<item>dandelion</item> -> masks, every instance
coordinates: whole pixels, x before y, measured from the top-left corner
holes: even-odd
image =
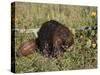
[[[93,11],[91,14],[91,16],[96,16],[96,12]]]
[[[96,44],[95,43],[91,45],[93,46],[91,47],[96,48]]]

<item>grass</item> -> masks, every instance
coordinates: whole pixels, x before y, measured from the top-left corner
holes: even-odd
[[[50,58],[42,57],[44,56],[37,52],[36,52],[32,54],[27,56],[28,57],[22,56],[24,57],[16,57],[16,67],[15,65],[16,71],[17,73],[32,72],[38,72],[53,71],[70,70],[80,69],[84,69],[97,68],[97,31],[93,30],[80,30],[78,29],[82,26],[92,26],[96,24],[97,24],[97,7],[81,6],[63,5],[47,4],[43,4],[25,3],[19,3],[17,2],[15,6],[15,27],[20,29],[27,28],[25,29],[36,28],[41,27],[42,23],[46,21],[51,20],[51,19],[56,20],[68,27],[69,27],[72,32],[73,32],[74,36],[74,44],[68,49],[66,49],[66,51],[63,55],[62,57],[54,58]],[[36,38],[33,32],[29,33],[24,33],[16,32],[15,35],[15,50],[18,50],[19,46],[25,41],[34,38],[34,39]],[[12,16],[14,16],[13,13]]]

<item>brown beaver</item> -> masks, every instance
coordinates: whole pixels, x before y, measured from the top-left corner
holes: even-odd
[[[34,39],[30,39],[32,40],[26,41],[19,47],[19,48],[17,52],[16,51],[17,56],[26,56],[35,52],[37,48],[37,47],[36,43]]]
[[[56,57],[58,55],[64,52],[64,49],[70,47],[74,42],[73,35],[71,31],[70,32],[69,28],[58,22],[54,20],[49,20],[51,21],[48,21],[44,23],[43,24],[40,29],[38,33],[37,44],[40,51],[42,51],[43,55],[48,56]]]

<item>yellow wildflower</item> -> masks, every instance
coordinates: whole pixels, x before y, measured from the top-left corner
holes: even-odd
[[[93,11],[91,14],[91,16],[96,16],[96,12]]]
[[[96,44],[92,44],[92,47],[95,48],[96,48]]]

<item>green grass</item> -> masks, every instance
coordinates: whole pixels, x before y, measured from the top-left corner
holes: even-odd
[[[41,27],[42,23],[51,19],[56,20],[68,27],[69,27],[72,32],[73,32],[74,36],[74,43],[70,48],[66,49],[66,51],[62,57],[54,58],[48,58],[44,57],[39,53],[37,52],[30,55],[26,57],[16,57],[16,71],[17,73],[30,72],[36,72],[53,71],[69,70],[80,69],[85,69],[96,68],[97,66],[97,46],[93,46],[96,45],[97,45],[97,32],[93,30],[83,30],[85,31],[78,30],[76,30],[82,26],[90,25],[89,26],[97,24],[97,15],[93,15],[92,13],[94,12],[97,13],[97,8],[95,7],[90,7],[86,6],[84,7],[80,6],[58,5],[39,4],[27,3],[16,3],[15,9],[16,7],[15,14],[15,27],[20,29],[21,28],[28,28],[26,29],[32,28],[36,28]],[[34,33],[24,33],[16,32],[15,35],[15,46],[16,44],[15,50],[18,50],[19,46],[25,41],[34,38],[35,40],[35,36]],[[13,17],[13,14],[12,15]]]

